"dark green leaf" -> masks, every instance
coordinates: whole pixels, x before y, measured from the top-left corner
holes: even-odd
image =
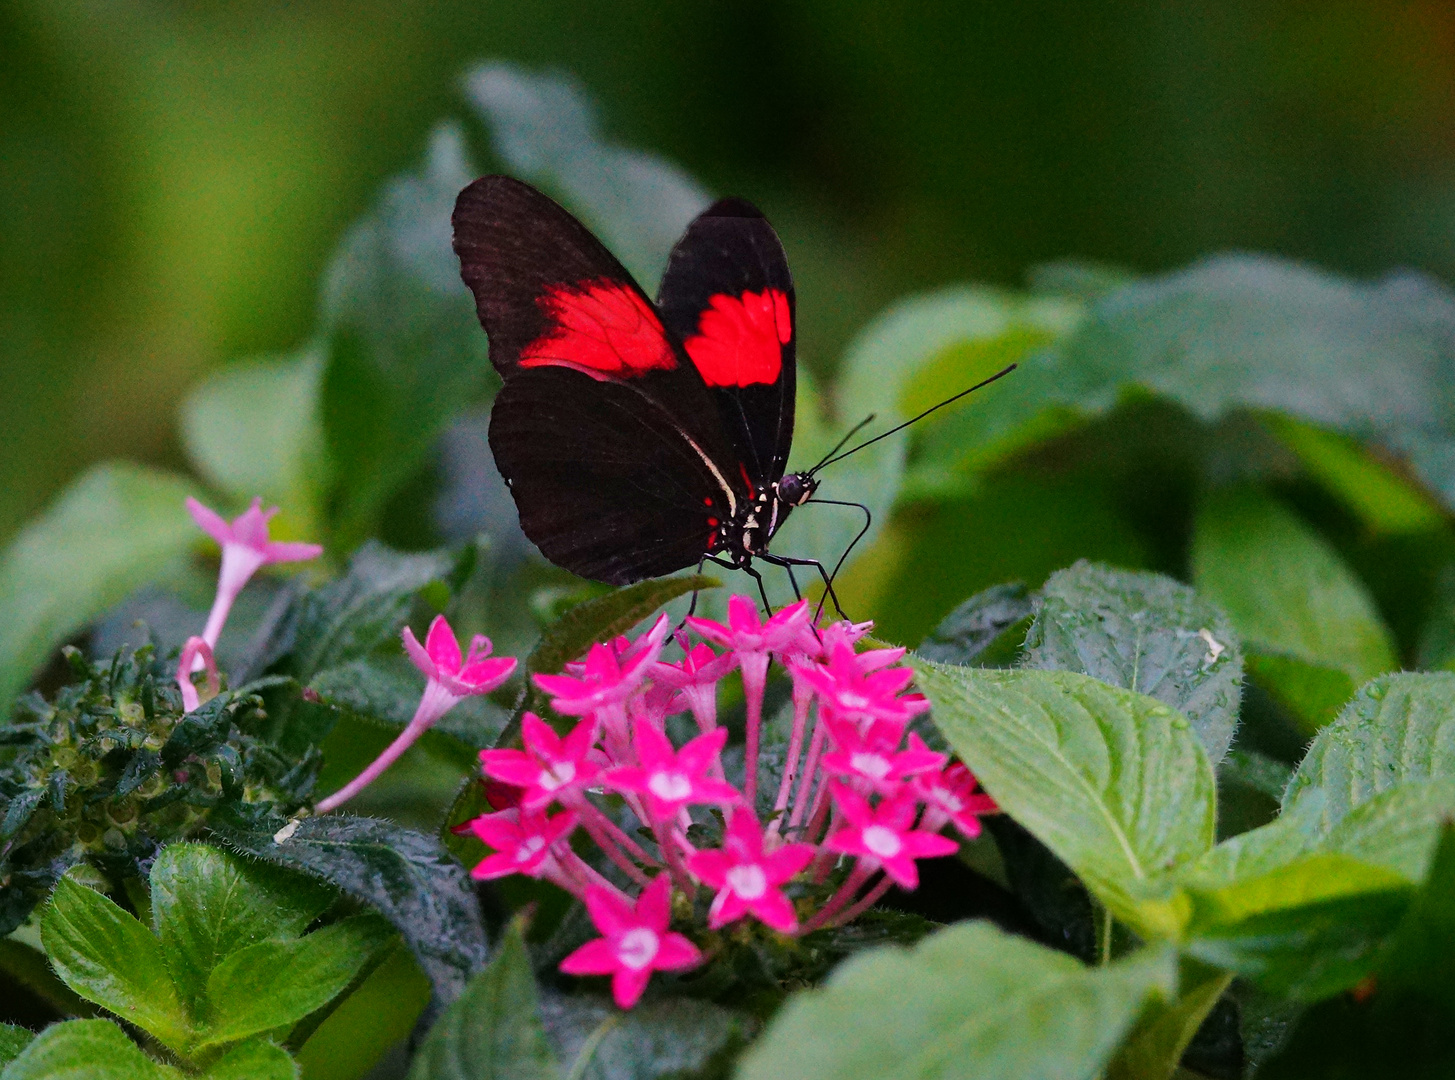
[[[966,1078],[1092,1078],[1104,1066],[1149,999],[1172,995],[1177,968],[1171,950],[1149,949],[1104,968],[1088,968],[1068,956],[977,922],[956,925],[929,937],[913,950],[890,948],[867,953],[841,966],[822,989],[803,991],[790,999],[763,1035],[744,1056],[738,1074],[741,1080],[832,1080],[869,1077]]]
[[[1003,633],[1032,615],[1033,607],[1029,591],[1025,585],[1017,582],[994,586],[976,594],[962,603],[943,619],[915,651],[925,659],[940,663],[968,665],[972,663]]]
[[[425,679],[405,656],[372,656],[318,672],[309,684],[327,704],[338,706],[358,715],[402,727],[413,717],[424,689]],[[465,697],[438,722],[433,730],[452,735],[471,747],[481,749],[493,746],[509,721],[509,712],[482,696]]]
[[[698,1075],[726,1057],[753,1032],[747,1017],[707,1002],[682,997],[645,1002],[624,1013],[607,999],[546,994],[541,1007],[546,1030],[560,1060],[569,1063],[567,1074],[576,1080],[657,1080]]]
[[[1037,615],[1026,641],[1025,667],[1082,672],[1111,684],[1152,696],[1184,714],[1215,765],[1225,755],[1237,725],[1243,660],[1239,643],[1223,611],[1198,596],[1191,588],[1158,574],[1119,570],[1083,561],[1051,576],[1043,587]]]
[[[15,938],[0,939],[0,970],[63,1016],[91,1017],[97,1014],[96,1007],[78,996],[57,977],[43,952]]]
[[[26,1028],[8,1024],[0,1024],[0,1068],[2,1068],[20,1054],[35,1039],[35,1033]]]
[[[147,1031],[169,1047],[184,1051],[195,1033],[169,972],[158,941],[140,922],[104,896],[65,877],[57,885],[41,920],[41,935],[47,955],[59,975],[77,995],[104,1007]]]
[[[325,287],[324,310],[328,350],[321,397],[323,428],[333,463],[340,546],[347,550],[369,533],[384,503],[423,462],[438,434],[484,388],[488,367],[487,344],[451,246],[450,218],[457,193],[474,177],[457,127],[443,126],[435,132],[421,173],[397,178],[386,189],[374,211],[353,227],[330,266]]]
[[[1149,1006],[1108,1067],[1105,1080],[1169,1080],[1177,1070],[1184,1053],[1205,1019],[1232,982],[1232,974],[1185,960],[1180,966],[1178,995],[1175,1000],[1158,1000]]]
[[[1185,718],[1157,700],[1071,672],[986,671],[916,662],[917,684],[934,705],[933,720],[1002,808],[1064,860],[1115,915],[1143,933],[1176,934],[1171,914],[1146,893],[1153,880],[1211,848],[1215,822],[1215,784],[1208,760]]]
[[[388,922],[372,914],[350,918],[294,940],[266,940],[231,952],[214,967],[207,982],[208,1024],[198,1046],[207,1047],[228,1043],[256,1034],[287,1027],[330,1002],[384,955],[395,938]]]
[[[575,80],[553,72],[537,74],[511,64],[497,63],[475,67],[465,79],[465,89],[491,131],[493,150],[508,166],[511,173],[542,188],[579,216],[643,285],[651,292],[673,245],[691,221],[711,201],[707,193],[678,167],[650,153],[629,149],[603,140],[591,98]]]
[[[335,894],[315,881],[278,867],[250,861],[201,843],[171,845],[159,855],[150,873],[153,917],[167,963],[184,1001],[199,1003],[213,969],[231,953],[264,941],[296,937],[331,904]]]
[[[202,1080],[296,1080],[299,1073],[297,1065],[285,1050],[267,1041],[254,1040],[234,1047],[215,1062],[201,1074]]]
[[[448,578],[460,567],[460,553],[444,551],[419,554],[397,553],[371,540],[356,551],[344,576],[307,595],[300,604],[294,633],[293,662],[296,675],[305,682],[318,672],[367,655],[380,646],[395,640],[408,618],[415,596],[430,583]]]
[[[441,1004],[447,1004],[459,996],[469,978],[484,964],[488,951],[480,911],[468,876],[433,839],[385,821],[337,815],[303,819],[280,844],[271,832],[214,823],[218,835],[243,851],[266,860],[306,872],[373,906],[398,929],[428,977]]]
[[[1253,490],[1224,491],[1209,498],[1198,513],[1191,556],[1194,581],[1200,593],[1224,607],[1250,652],[1275,662],[1265,668],[1250,659],[1250,670],[1312,729],[1324,717],[1316,713],[1343,684],[1326,689],[1315,673],[1322,668],[1341,673],[1356,685],[1395,666],[1390,637],[1365,587],[1324,539],[1270,497]]]
[[[33,521],[9,543],[0,559],[0,609],[7,613],[0,627],[0,715],[8,716],[13,699],[26,686],[35,668],[70,634],[141,585],[153,580],[169,563],[183,556],[200,537],[183,504],[196,489],[182,478],[129,464],[107,463],[93,467],[57,497],[42,516]]]
[[[110,1020],[91,1019],[64,1022],[47,1028],[16,1058],[0,1074],[2,1080],[181,1080],[181,1073],[152,1061]]]
[[[473,978],[461,996],[444,1011],[416,1053],[408,1080],[543,1080],[562,1075],[544,1035],[537,1009],[537,991],[529,960],[517,927],[509,928],[492,962]]]

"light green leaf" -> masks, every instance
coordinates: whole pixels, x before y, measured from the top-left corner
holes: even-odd
[[[1424,880],[1440,829],[1447,821],[1455,820],[1455,779],[1447,777],[1441,779],[1411,780],[1386,791],[1355,808],[1335,824],[1322,842],[1325,848],[1390,870],[1416,885]]]
[[[393,180],[371,213],[352,228],[330,266],[324,287],[323,314],[328,352],[320,396],[322,425],[332,463],[339,547],[348,550],[370,533],[386,501],[424,462],[439,433],[488,386],[487,342],[451,246],[451,215],[457,193],[477,174],[465,158],[463,138],[457,127],[447,125],[435,130],[422,170]]]
[[[249,861],[202,843],[170,845],[157,858],[150,873],[153,913],[164,956],[183,999],[195,1006],[204,994],[209,974],[227,955],[263,941],[296,937],[329,906],[336,894],[320,884],[274,866]]]
[[[199,1046],[214,1046],[293,1024],[330,1001],[379,960],[393,943],[393,930],[386,921],[372,914],[350,918],[293,941],[264,941],[231,953],[213,969],[207,983],[208,1025]]]
[[[1382,675],[1361,688],[1334,722],[1324,727],[1313,741],[1290,782],[1283,801],[1285,810],[1317,796],[1321,801],[1323,828],[1327,830],[1352,810],[1385,790],[1412,780],[1455,777],[1455,673],[1403,674]]]
[[[108,1020],[72,1020],[53,1025],[44,1031],[14,1060],[0,1072],[0,1080],[181,1080],[182,1074],[175,1069],[157,1063],[148,1058],[116,1024]]]
[[[741,1014],[704,1001],[675,997],[641,1003],[628,1012],[617,1009],[609,999],[547,993],[539,1006],[546,1032],[561,1061],[569,1063],[566,1074],[574,1080],[666,1080],[683,1076],[713,1075],[712,1066],[727,1057],[752,1031],[749,1020]]]
[[[182,405],[180,416],[181,436],[190,460],[209,483],[242,502],[256,496],[281,507],[281,515],[273,524],[274,536],[286,534],[316,539],[323,486],[323,438],[317,408],[324,356],[312,347],[293,356],[261,359],[232,364],[215,373],[193,389]]]
[[[471,69],[464,82],[465,90],[491,131],[493,149],[513,174],[541,188],[578,215],[649,292],[659,279],[671,249],[691,221],[711,201],[707,193],[680,168],[654,155],[604,141],[590,96],[575,80],[557,73],[539,73],[507,63],[491,63]]]
[[[1184,714],[1215,765],[1226,754],[1237,726],[1242,673],[1242,650],[1225,614],[1184,585],[1159,574],[1119,570],[1082,561],[1051,576],[1041,590],[1041,605],[1026,641],[1025,666],[1033,669],[1079,671],[1111,684],[1152,696]]]
[[[1269,496],[1253,490],[1223,491],[1208,498],[1197,515],[1191,558],[1194,582],[1200,593],[1224,607],[1250,653],[1271,659],[1267,667],[1250,658],[1249,669],[1312,727],[1327,717],[1318,713],[1345,685],[1335,677],[1318,675],[1325,668],[1346,677],[1353,686],[1396,666],[1390,637],[1366,589],[1325,540]]]
[[[147,1031],[169,1047],[185,1052],[193,1036],[192,1026],[170,974],[157,939],[138,921],[106,897],[68,878],[60,879],[40,920],[42,940],[53,967],[73,991]]]
[[[1106,1080],[1167,1080],[1175,1074],[1184,1053],[1202,1023],[1232,981],[1232,974],[1185,959],[1181,964],[1179,993],[1175,1001],[1157,1000],[1148,1006],[1136,1027],[1120,1048],[1106,1071]]]
[[[1172,995],[1177,969],[1171,950],[1149,949],[1104,968],[1087,968],[1068,956],[978,922],[956,925],[929,937],[914,949],[876,949],[840,965],[823,988],[794,994],[742,1060],[737,1080],[858,1080],[871,1076],[879,1080],[1017,1080],[1046,1077],[1071,1080],[1095,1078],[1149,999]]]
[[[397,947],[354,991],[350,993],[307,1039],[298,1052],[298,1062],[308,1080],[353,1080],[366,1075],[392,1047],[408,1038],[430,998],[430,983],[405,947]]]
[[[440,1017],[414,1057],[408,1080],[546,1080],[562,1075],[545,1037],[537,1010],[537,989],[519,929],[513,925],[507,932],[492,962],[472,980],[464,992]]]
[[[0,625],[0,714],[8,714],[10,702],[26,686],[35,668],[70,634],[163,571],[170,563],[182,557],[200,536],[185,509],[183,500],[196,489],[179,477],[130,464],[115,462],[97,465],[66,488],[43,513],[13,539],[0,557],[0,610],[6,614]]]
[[[9,1024],[0,1024],[0,1068],[8,1064],[24,1050],[35,1039],[35,1033],[26,1028]]]
[[[1116,916],[1146,935],[1176,934],[1176,914],[1150,902],[1152,881],[1202,855],[1212,846],[1215,823],[1215,788],[1211,765],[1185,718],[1157,700],[1071,672],[989,671],[915,662],[918,686],[933,703],[933,720],[999,805],[1062,859]]]
[[[297,1080],[299,1069],[293,1059],[284,1049],[264,1040],[253,1040],[239,1045],[226,1053],[201,1074],[202,1080]]]

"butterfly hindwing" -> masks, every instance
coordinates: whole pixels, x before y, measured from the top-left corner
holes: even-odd
[[[723,199],[696,218],[671,253],[657,301],[667,327],[680,339],[715,401],[738,462],[760,488],[783,476],[793,435],[795,388],[795,296],[786,256],[777,234],[758,210],[742,199]]]
[[[621,584],[675,571],[700,560],[717,525],[746,499],[746,484],[731,473],[732,449],[707,386],[656,308],[617,260],[568,212],[529,185],[494,175],[471,183],[456,200],[453,242],[488,338],[491,361],[505,382],[492,410],[490,441],[497,465],[513,492],[524,532],[552,561],[581,576]]]

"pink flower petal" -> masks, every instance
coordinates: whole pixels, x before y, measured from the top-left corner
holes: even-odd
[[[624,1010],[632,1008],[641,997],[651,977],[652,969],[648,967],[636,972],[623,968],[615,971],[612,984],[613,998],[617,1006]]]
[[[324,550],[321,545],[301,542],[267,542],[264,551],[264,563],[269,564],[312,560],[320,556]]]
[[[658,970],[673,971],[686,969],[698,965],[702,960],[702,955],[699,949],[681,934],[667,933],[662,936],[658,952],[651,965]]]
[[[186,508],[196,524],[220,545],[230,543],[234,540],[232,527],[225,519],[190,495],[185,502]]]
[[[789,934],[796,932],[798,919],[793,905],[779,889],[770,889],[765,895],[748,905],[753,914],[766,925],[782,933]]]
[[[661,874],[643,889],[634,909],[637,923],[660,933],[665,931],[670,921],[671,883],[667,875]]]
[[[628,903],[613,892],[598,886],[592,886],[587,889],[584,901],[595,926],[607,937],[618,934],[639,925],[639,921],[636,914]]]
[[[430,624],[425,645],[426,650],[441,673],[451,675],[458,673],[462,665],[463,659],[458,643],[452,630],[443,615],[438,615]]]
[[[418,641],[410,628],[406,626],[402,632],[403,644],[407,653],[417,669],[429,679],[438,679],[441,673],[425,648]]]
[[[607,938],[597,938],[586,943],[567,956],[559,965],[559,970],[567,974],[578,975],[600,975],[611,974],[617,970],[618,962],[615,951]]]

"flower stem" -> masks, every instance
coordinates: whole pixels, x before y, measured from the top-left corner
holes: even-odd
[[[851,901],[858,890],[869,878],[873,872],[860,861],[856,863],[842,884],[824,905],[806,924],[805,931],[810,931],[825,925],[847,904]]]
[[[330,812],[359,794],[390,766],[458,700],[439,684],[431,680],[428,684],[414,716],[404,729],[374,761],[345,786],[316,804],[314,813],[323,814]]]
[[[762,708],[769,657],[766,653],[760,654],[744,654],[739,660],[746,702],[746,735],[744,796],[749,807],[756,806],[757,772],[762,720]]]
[[[777,835],[780,831],[783,814],[788,805],[793,783],[798,773],[799,760],[802,750],[809,708],[812,700],[811,692],[800,691],[800,684],[795,683],[793,690],[793,705],[794,709],[793,724],[782,777],[774,806],[772,830]]]

